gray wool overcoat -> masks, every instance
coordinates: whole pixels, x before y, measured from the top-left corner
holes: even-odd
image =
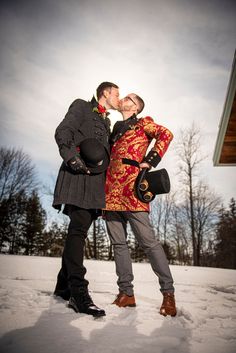
[[[68,161],[78,153],[76,148],[85,138],[96,138],[102,143],[109,153],[110,120],[103,117],[93,110],[98,104],[94,97],[90,103],[80,99],[75,100],[71,105],[65,117],[56,129],[55,138],[59,148],[59,152],[63,160],[62,164],[59,171],[54,192],[53,208],[60,209],[62,205],[73,205],[87,209],[100,209],[105,207],[105,173],[87,175],[73,172],[67,164]]]

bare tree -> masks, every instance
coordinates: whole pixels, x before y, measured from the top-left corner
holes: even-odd
[[[150,216],[151,222],[155,231],[157,237],[160,241],[162,235],[161,228],[162,218],[164,205],[164,201],[162,196],[158,196],[160,197],[156,197],[151,204],[151,209]]]
[[[198,128],[193,124],[191,127],[185,130],[181,130],[180,136],[176,147],[179,159],[179,169],[182,179],[181,181],[183,186],[182,194],[185,195],[185,201],[182,205],[186,217],[185,224],[189,225],[191,236],[193,261],[193,265],[200,266],[200,258],[203,245],[203,236],[206,237],[212,227],[215,214],[216,214],[217,208],[220,202],[220,198],[212,193],[207,185],[200,180],[198,176],[201,162],[207,157],[201,154],[202,137]]]
[[[202,253],[208,244],[204,244],[204,240],[209,238],[211,234],[215,233],[216,223],[218,219],[218,215],[217,213],[219,209],[221,202],[221,198],[216,195],[211,191],[207,185],[200,181],[195,191],[194,202],[195,227],[196,239],[196,250],[197,264],[200,265],[201,263],[201,257]]]
[[[162,195],[158,195],[154,200],[151,205],[151,211],[150,218],[157,235],[157,237],[165,243],[167,242],[168,228],[169,230],[170,224],[170,220],[171,216],[172,208],[175,202],[175,194],[173,193],[168,193],[170,194]]]
[[[20,230],[22,217],[27,197],[36,186],[36,181],[34,167],[29,156],[21,151],[14,148],[1,147],[0,150],[0,251],[5,241],[13,246],[10,246],[15,249],[17,237]]]
[[[107,233],[105,224],[104,220],[100,217],[98,219],[94,220],[88,232],[88,235],[86,239],[85,252],[85,257],[87,258],[91,258],[103,260],[106,259],[110,259],[111,255],[111,250],[110,241]]]
[[[190,216],[190,222],[191,234],[193,253],[193,264],[197,266],[197,254],[195,229],[194,218],[194,178],[196,175],[197,169],[204,158],[201,156],[199,148],[201,145],[201,138],[199,130],[193,123],[191,127],[185,130],[181,130],[179,140],[176,147],[178,154],[179,160],[179,168],[180,172],[183,177],[183,181],[186,187]]]
[[[11,148],[1,147],[0,150],[0,204],[4,200],[8,200],[17,195],[25,193],[25,194],[29,193],[36,187],[35,168],[31,161],[30,157],[21,150],[16,150],[15,148]]]
[[[185,217],[182,206],[176,204],[176,203],[172,206],[171,223],[171,229],[172,237],[171,237],[176,253],[175,259],[177,260],[177,263],[185,265],[190,265],[190,256],[189,247],[188,236],[186,226],[186,222]]]

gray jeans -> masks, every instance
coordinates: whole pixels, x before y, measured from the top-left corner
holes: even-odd
[[[132,230],[139,244],[147,255],[154,273],[158,276],[161,292],[174,292],[173,280],[165,253],[161,244],[155,237],[154,231],[150,223],[148,212],[112,211],[106,211],[106,223],[108,232],[114,251],[114,256],[116,267],[116,273],[118,277],[117,283],[120,291],[129,295],[133,295],[133,286],[132,282],[134,278],[132,268],[132,264],[127,242],[127,222],[129,222]]]

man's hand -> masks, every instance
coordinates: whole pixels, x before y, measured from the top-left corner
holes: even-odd
[[[85,174],[90,174],[90,172],[88,168],[86,166],[84,162],[81,158],[80,155],[76,155],[76,156],[69,160],[68,163],[69,167],[75,172]]]
[[[146,162],[143,162],[139,164],[139,167],[143,169],[144,168],[148,168],[150,170],[151,169],[151,165],[150,164]]]

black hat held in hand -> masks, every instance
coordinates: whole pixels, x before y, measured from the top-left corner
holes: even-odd
[[[143,168],[145,169],[142,169],[137,178],[135,184],[135,189],[137,198],[141,201],[145,203],[147,203],[153,200],[157,194],[160,194],[169,193],[170,189],[170,181],[169,176],[166,170],[167,169],[161,169],[156,171],[150,172],[149,173],[147,168]]]
[[[78,149],[81,157],[90,171],[92,172],[90,173],[98,174],[104,172],[107,168],[109,164],[109,157],[108,152],[105,148],[102,143],[100,143],[97,139],[93,138],[89,138],[84,140],[80,143],[80,144]]]

